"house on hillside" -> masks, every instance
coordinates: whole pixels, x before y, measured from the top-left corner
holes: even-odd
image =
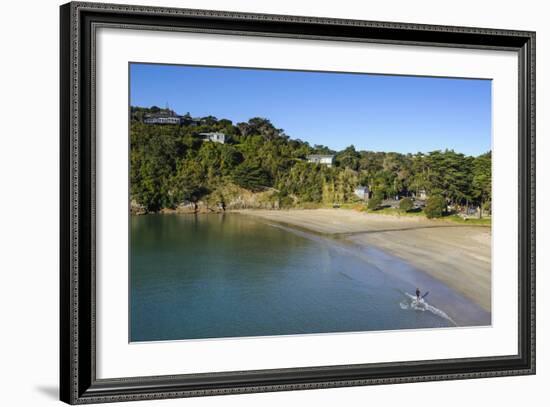
[[[326,165],[330,168],[333,164],[334,160],[334,155],[328,155],[312,154],[314,155],[309,155],[306,157],[308,162],[313,163]]]
[[[181,124],[187,126],[198,126],[202,124],[202,119],[198,118],[194,118],[190,116],[186,115],[181,117]]]
[[[369,188],[366,186],[357,186],[354,190],[354,194],[362,200],[367,201],[369,198]]]
[[[427,195],[426,190],[422,189],[420,190],[418,190],[417,193],[414,194],[415,199],[425,201],[423,200],[427,200]]]
[[[182,116],[177,114],[173,111],[165,109],[155,113],[150,113],[145,116],[143,122],[146,124],[167,124],[189,126],[198,126],[203,124],[204,120],[200,118],[194,118],[187,114]]]
[[[147,124],[171,124],[180,125],[181,123],[181,117],[176,115],[156,114],[158,115],[150,115],[144,118],[144,123]]]
[[[199,133],[200,136],[206,141],[210,141],[219,143],[224,144],[225,142],[225,134],[218,132],[210,132],[206,133]]]

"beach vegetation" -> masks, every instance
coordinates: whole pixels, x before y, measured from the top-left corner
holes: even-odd
[[[432,195],[427,201],[426,206],[424,210],[426,217],[430,219],[433,218],[441,218],[446,212],[447,204],[443,196],[439,195]]]
[[[414,205],[414,203],[412,199],[408,197],[400,200],[399,205],[399,207],[400,211],[405,212],[407,212],[413,209]]]
[[[368,205],[368,209],[373,211],[381,208],[382,200],[384,195],[380,192],[376,192],[370,200],[369,198]]]

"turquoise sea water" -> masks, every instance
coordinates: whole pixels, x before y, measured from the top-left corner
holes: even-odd
[[[418,280],[425,286],[438,287],[440,294],[450,290],[425,276],[411,270],[401,261],[374,250],[366,251],[348,244],[275,225],[249,216],[230,213],[205,215],[151,215],[131,217],[130,288],[130,341],[147,341],[319,333],[449,327],[456,324],[438,304],[430,303],[431,309],[415,309],[406,293],[413,293]],[[454,293],[447,296],[473,317],[459,321],[460,325],[477,325],[490,323],[490,315]],[[397,272],[387,272],[381,269],[389,267]]]

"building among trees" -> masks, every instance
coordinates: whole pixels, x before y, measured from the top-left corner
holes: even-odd
[[[190,126],[198,126],[202,124],[203,122],[204,121],[200,118],[192,118],[188,112],[186,115],[181,116],[181,125]]]
[[[354,194],[362,200],[367,201],[369,198],[369,188],[366,186],[357,186],[354,190]]]
[[[147,124],[171,124],[180,125],[181,123],[181,119],[179,116],[173,115],[162,115],[158,114],[156,115],[152,115],[148,117],[144,118],[144,123]]]
[[[189,113],[182,116],[177,114],[172,110],[168,109],[170,108],[163,109],[156,107],[149,109],[143,116],[143,122],[146,124],[152,124],[150,125],[159,124],[183,125],[188,126],[198,126],[204,123],[201,118],[195,118],[191,117]]]
[[[199,133],[199,134],[204,140],[209,141],[215,142],[223,144],[225,143],[225,134],[218,132],[209,132],[205,133]]]
[[[311,163],[314,163],[326,165],[331,168],[334,162],[334,155],[328,155],[314,154],[312,155],[308,155],[307,157],[307,161]]]

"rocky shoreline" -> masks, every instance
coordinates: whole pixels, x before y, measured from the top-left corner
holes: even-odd
[[[193,214],[222,213],[226,211],[237,210],[255,209],[274,210],[280,209],[280,203],[275,189],[268,189],[258,192],[252,192],[243,188],[231,184],[218,189],[203,199],[196,202],[184,202],[174,207],[168,208],[162,208],[158,211],[150,211],[135,200],[131,200],[130,211],[131,215],[142,215],[150,213],[171,214]]]

